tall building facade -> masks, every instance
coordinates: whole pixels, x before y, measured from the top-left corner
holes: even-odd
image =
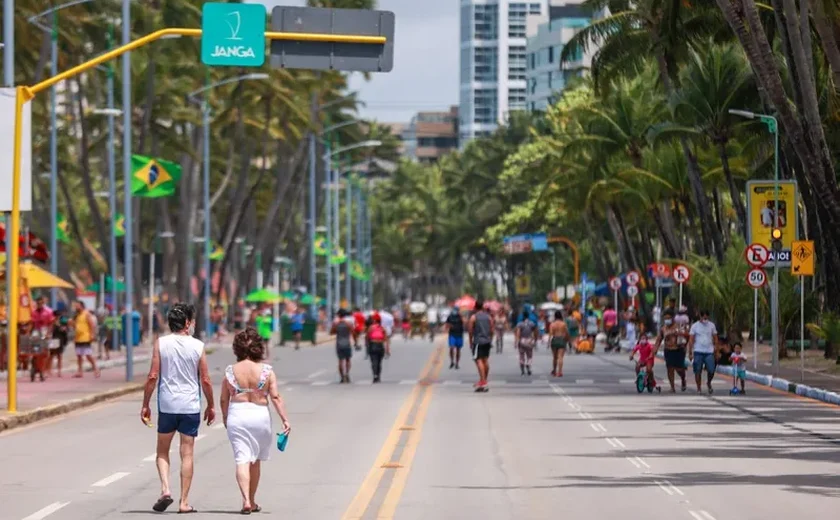
[[[526,109],[526,60],[527,30],[529,19],[547,16],[549,0],[461,0],[460,23],[460,84],[459,133],[461,146],[473,138],[489,135],[507,119],[509,112]]]
[[[580,76],[591,65],[592,49],[586,53],[580,53],[573,61],[561,64],[560,56],[564,46],[575,34],[591,22],[589,13],[575,2],[557,6],[558,2],[553,2],[545,16],[533,19],[529,22],[526,50],[527,57],[526,78],[527,85],[526,106],[529,111],[545,111],[574,76]]]
[[[458,113],[458,107],[452,106],[448,112],[420,112],[414,116],[403,132],[403,136],[405,144],[405,156],[418,162],[428,164],[437,162],[442,156],[458,147],[458,128],[459,124]]]

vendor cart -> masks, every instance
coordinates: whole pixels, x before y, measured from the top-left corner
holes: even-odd
[[[426,303],[422,302],[413,302],[409,305],[410,321],[410,337],[417,335],[421,337],[425,336],[428,332],[428,322],[427,313],[428,307]]]

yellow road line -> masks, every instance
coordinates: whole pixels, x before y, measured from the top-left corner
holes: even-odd
[[[385,472],[388,468],[384,467],[389,463],[402,433],[402,429],[410,413],[417,401],[423,389],[420,384],[416,384],[404,402],[379,453],[356,495],[343,515],[341,520],[358,520],[363,516],[374,495]],[[418,381],[427,378],[439,356],[440,346],[432,352],[419,376]]]
[[[414,418],[413,424],[401,456],[389,489],[377,514],[377,519],[393,519],[402,494],[405,488],[414,458],[421,439],[423,427],[434,390],[434,386],[428,386]],[[437,360],[431,379],[437,379],[443,365],[444,356],[440,355]]]

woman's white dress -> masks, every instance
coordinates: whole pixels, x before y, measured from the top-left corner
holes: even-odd
[[[236,464],[254,463],[258,460],[263,461],[268,460],[272,448],[273,434],[271,415],[268,405],[262,405],[249,402],[232,402],[229,405],[227,420],[227,434],[233,450]],[[241,388],[234,377],[233,366],[228,366],[225,371],[227,380],[233,389],[235,395],[246,393],[259,392],[267,394],[267,380],[272,371],[271,365],[263,364],[260,379],[256,389]]]

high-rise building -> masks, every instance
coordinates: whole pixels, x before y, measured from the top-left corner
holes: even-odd
[[[403,136],[405,144],[405,156],[413,160],[423,163],[436,163],[443,155],[458,148],[458,107],[453,105],[448,112],[420,112],[414,116],[404,131]]]
[[[560,64],[560,56],[564,46],[576,33],[590,24],[590,15],[579,3],[571,3],[560,5],[558,1],[553,1],[546,14],[529,20],[528,35],[526,47],[527,59],[526,75],[527,83],[526,104],[529,111],[545,111],[556,97],[566,86],[572,77],[581,75],[591,64],[592,49],[575,57],[574,61]]]
[[[460,83],[459,130],[461,145],[474,138],[490,134],[501,124],[505,122],[510,111],[526,109],[526,62],[527,26],[530,18],[547,15],[549,0],[461,0],[460,26]]]

